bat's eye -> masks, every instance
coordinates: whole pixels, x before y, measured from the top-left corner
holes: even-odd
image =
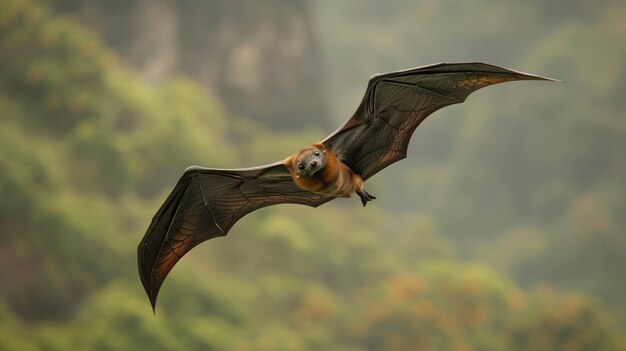
[[[303,170],[304,168],[304,164],[300,163],[302,164],[299,164],[298,168],[299,170]]]
[[[315,151],[314,154],[315,156],[319,157],[320,156],[320,152],[319,151]]]

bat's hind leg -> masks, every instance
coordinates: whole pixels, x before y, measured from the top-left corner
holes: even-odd
[[[352,176],[352,180],[354,188],[355,193],[359,196],[364,207],[366,206],[367,202],[374,200],[376,197],[369,193],[364,189],[363,183],[364,183],[361,177],[355,173],[353,173]]]
[[[377,198],[363,189],[360,190],[355,193],[359,196],[364,207],[366,206],[367,202],[368,202],[373,200]]]

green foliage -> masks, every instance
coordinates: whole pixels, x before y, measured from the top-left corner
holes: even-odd
[[[0,304],[0,345],[4,351],[19,351],[23,350],[25,351],[38,350],[36,341],[31,338],[28,338],[26,327],[20,323],[20,321],[10,312],[8,307],[3,304]]]
[[[102,90],[105,59],[99,44],[85,32],[69,21],[62,19],[50,19],[47,13],[37,3],[7,0],[0,3],[0,71],[3,78],[0,84],[0,89],[4,96],[16,101],[28,111],[24,116],[34,124],[45,125],[47,129],[61,132],[73,126],[79,121],[92,117],[102,106],[99,92]]]
[[[0,292],[20,313],[29,318],[64,318],[73,314],[77,303],[88,293],[127,269],[135,260],[128,255],[130,247],[116,247],[116,239],[127,237],[128,232],[142,232],[144,223],[140,218],[149,218],[150,214],[136,208],[145,208],[149,196],[160,195],[186,167],[207,157],[224,164],[234,156],[220,147],[224,142],[225,124],[218,106],[191,82],[174,79],[155,89],[139,82],[132,72],[120,68],[97,40],[71,21],[51,15],[34,2],[4,1],[0,3],[0,35],[3,54],[0,75],[7,78],[0,81],[0,118],[3,122],[0,141],[3,151],[0,155],[0,193],[6,201],[0,216],[0,226],[3,232],[0,242],[9,249],[2,259],[26,267],[21,273],[11,270],[12,264],[0,268],[13,283],[13,288]],[[46,69],[36,81],[29,80],[33,70],[38,71],[42,61]],[[76,96],[85,101],[77,111],[70,108]],[[112,265],[101,257],[108,257],[123,265]],[[49,100],[59,100],[59,104],[47,105]],[[80,66],[88,61],[90,70]],[[46,290],[39,289],[40,284],[47,286]],[[172,139],[175,134],[185,138]]]
[[[547,107],[554,115],[540,132],[532,133],[534,119],[496,120],[492,109],[508,115],[534,97],[514,97],[470,107],[463,123],[449,122],[434,127],[433,138],[460,139],[425,156],[425,165],[394,173],[402,195],[374,181],[367,183],[382,204],[361,209],[357,200],[340,201],[314,209],[297,206],[277,206],[253,212],[234,227],[227,240],[215,240],[194,250],[178,264],[161,290],[156,316],[152,314],[136,273],[135,248],[150,219],[184,169],[193,164],[230,168],[271,162],[325,135],[320,130],[307,130],[295,136],[274,133],[259,122],[228,118],[218,102],[192,81],[175,77],[152,87],[144,83],[82,27],[47,10],[33,0],[0,0],[0,198],[0,350],[9,350],[345,350],[626,350],[626,342],[600,303],[584,295],[564,293],[559,289],[597,288],[597,294],[619,300],[622,289],[608,290],[598,271],[620,269],[626,247],[618,231],[626,224],[619,215],[626,204],[619,194],[625,164],[620,157],[623,133],[610,92],[622,82],[610,76],[622,67],[609,60],[596,82],[578,87],[593,90],[592,98],[607,103],[605,113],[593,120],[582,118],[576,111],[592,112],[585,104],[570,107],[571,119],[556,113],[564,104]],[[574,43],[584,32],[580,26],[567,25],[546,35],[546,42]],[[531,283],[546,277],[558,285],[523,290],[505,277],[507,270]],[[496,264],[497,273],[482,265],[461,263],[459,259],[473,255]],[[511,180],[540,187],[542,194],[512,188]],[[513,155],[522,166],[502,170],[498,165]],[[591,263],[573,269],[564,267],[583,257]],[[559,130],[563,132],[549,148],[541,146]],[[492,215],[478,215],[474,198],[485,200],[479,207]],[[500,30],[508,28],[504,20],[490,18]],[[533,5],[527,5],[521,17],[532,18]],[[538,67],[546,64],[543,57],[528,57]],[[592,18],[607,33],[614,26]],[[411,197],[410,211],[404,211],[403,196]],[[428,141],[418,141],[418,149],[429,148]],[[579,168],[574,177],[565,177],[566,171]],[[484,230],[469,237],[470,227]],[[538,166],[549,173],[528,170]],[[431,213],[431,206],[447,216]],[[502,149],[501,138],[512,148]],[[548,56],[558,60],[558,49]],[[604,146],[613,152],[598,152]]]
[[[417,274],[393,276],[363,296],[359,311],[362,315],[356,318],[350,336],[366,350],[518,350],[606,350],[623,349],[626,345],[611,329],[605,315],[599,313],[594,304],[576,295],[558,296],[550,290],[542,289],[527,295],[482,267],[461,268],[447,265],[440,266],[432,265]]]

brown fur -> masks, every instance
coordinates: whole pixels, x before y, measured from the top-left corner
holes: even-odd
[[[358,191],[363,191],[363,182],[360,176],[339,160],[333,152],[325,147],[321,142],[310,146],[304,149],[298,153],[288,158],[284,162],[285,166],[289,169],[295,183],[301,188],[312,192],[331,196],[344,197],[349,197],[354,193]],[[310,177],[302,176],[298,176],[298,165],[304,160],[308,160],[315,151],[319,151],[326,160],[326,165]]]

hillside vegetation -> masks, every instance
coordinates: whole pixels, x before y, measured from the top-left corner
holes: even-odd
[[[572,120],[553,144],[566,143],[562,148],[538,148],[530,132],[521,133],[516,121],[504,120],[501,134],[482,134],[475,129],[451,128],[453,135],[474,140],[478,145],[459,156],[455,168],[443,170],[446,192],[440,207],[454,214],[457,223],[448,223],[438,213],[416,206],[409,211],[396,211],[392,203],[396,191],[375,182],[372,192],[386,199],[362,209],[356,199],[337,201],[316,209],[297,206],[277,206],[256,211],[237,224],[226,239],[213,240],[189,253],[176,267],[161,290],[155,316],[137,276],[135,249],[153,215],[186,167],[195,164],[221,168],[270,163],[325,135],[325,129],[278,133],[247,117],[231,117],[216,97],[186,77],[173,77],[149,86],[89,29],[33,0],[0,0],[0,221],[0,350],[321,350],[626,350],[626,340],[609,309],[620,312],[619,290],[600,285],[596,295],[581,277],[592,279],[584,270],[568,270],[573,278],[560,276],[539,285],[534,279],[523,288],[507,275],[535,269],[556,245],[566,246],[552,262],[565,265],[586,255],[604,256],[612,273],[622,269],[624,248],[619,211],[625,207],[615,178],[626,169],[620,155],[599,148],[584,136],[572,145],[576,130],[596,130],[617,151],[624,144],[624,130],[618,117],[608,113],[594,120]],[[539,198],[510,194],[484,205],[480,211],[466,201],[484,185],[505,186],[511,170],[503,169],[462,188],[451,174],[458,170],[494,170],[505,149],[486,152],[498,137],[524,147],[514,157],[531,162],[540,157],[548,166],[559,160],[546,182],[537,181],[538,172],[514,178],[539,183],[547,196]],[[484,240],[495,241],[485,260],[498,265],[469,261],[465,242],[441,233],[461,233],[465,217],[497,217],[497,236],[494,223],[486,223]],[[581,156],[589,162],[601,162],[602,172],[560,182],[558,172],[578,164]],[[437,169],[435,160],[424,159],[427,167],[401,172],[404,185],[428,179]],[[534,226],[510,217],[516,205],[545,220]],[[588,235],[599,233],[614,252],[585,250]],[[568,207],[552,213],[549,202],[567,193]],[[522,106],[513,98],[496,107],[501,115]],[[568,115],[561,111],[541,130],[545,133]],[[556,102],[550,111],[563,108],[564,102]],[[533,115],[533,106],[525,105],[526,114]],[[586,108],[582,106],[566,106],[570,111]],[[460,202],[448,202],[457,193]],[[471,247],[476,259],[480,249]]]

